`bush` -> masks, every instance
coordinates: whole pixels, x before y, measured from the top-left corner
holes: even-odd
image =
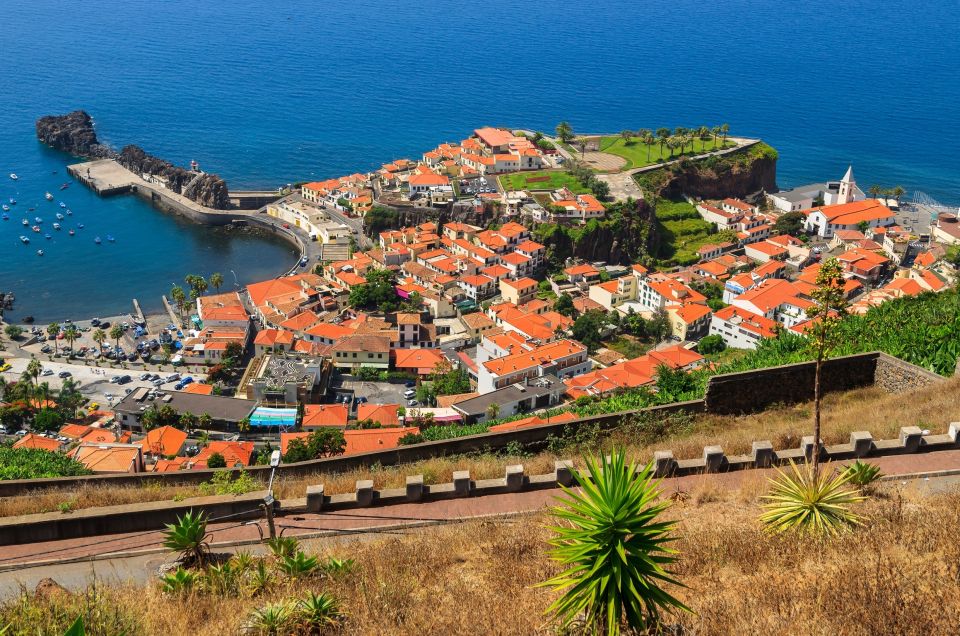
[[[233,494],[231,495],[239,495],[254,491],[261,487],[258,481],[254,480],[248,472],[241,470],[235,480],[231,471],[223,471],[215,473],[209,482],[202,482],[199,486],[199,490],[202,496]]]
[[[284,463],[293,463],[342,454],[346,445],[343,431],[336,428],[322,428],[311,433],[305,438],[292,439],[288,445],[287,452],[283,457]]]
[[[64,425],[65,419],[63,415],[54,409],[48,408],[43,408],[35,415],[33,423],[33,428],[42,431],[58,431]]]
[[[62,454],[38,449],[19,448],[15,449],[5,446],[0,446],[0,480],[31,479],[86,475],[92,472],[79,462]]]
[[[217,468],[226,468],[226,461],[223,455],[214,451],[209,457],[207,461],[207,466],[212,469]]]
[[[398,444],[402,446],[403,445],[410,445],[422,443],[426,441],[426,440],[422,434],[407,433],[398,439]]]
[[[698,350],[701,355],[707,355],[723,351],[727,346],[720,335],[715,334],[713,335],[709,335],[700,340],[698,346]]]

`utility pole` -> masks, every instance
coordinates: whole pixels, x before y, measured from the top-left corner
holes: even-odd
[[[263,508],[268,526],[268,531],[270,539],[276,539],[276,534],[274,520],[274,509],[275,499],[273,495],[272,488],[276,468],[279,464],[281,455],[279,449],[272,452],[270,460],[271,470],[267,494],[261,506]]]

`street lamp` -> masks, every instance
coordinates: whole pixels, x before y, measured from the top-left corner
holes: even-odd
[[[275,499],[273,495],[272,486],[274,479],[276,467],[280,464],[281,454],[279,450],[274,450],[271,455],[270,460],[271,471],[268,486],[267,493],[261,506],[263,507],[268,525],[270,539],[274,539],[276,535],[273,515],[274,509]]]

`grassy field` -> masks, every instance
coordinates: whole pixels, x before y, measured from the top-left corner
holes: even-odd
[[[630,359],[632,359],[643,355],[651,349],[652,344],[643,342],[633,336],[625,335],[618,335],[615,339],[605,342],[604,345],[608,348],[618,352]]]
[[[960,521],[960,495],[955,491],[936,494],[923,493],[918,482],[881,484],[876,495],[855,507],[865,524],[829,540],[803,535],[772,535],[763,531],[757,519],[765,483],[747,479],[738,490],[720,490],[707,479],[686,491],[675,493],[664,518],[676,521],[678,561],[669,569],[685,587],[668,589],[693,611],[664,615],[664,633],[706,636],[761,633],[809,636],[828,634],[954,634],[960,609],[960,586],[957,581],[960,546],[954,535]],[[162,593],[158,583],[115,585],[96,583],[76,593],[53,590],[23,593],[0,604],[0,627],[10,625],[8,636],[63,635],[78,614],[86,616],[86,634],[117,634],[218,636],[241,633],[253,610],[304,596],[309,591],[329,593],[338,600],[346,616],[342,628],[322,633],[402,635],[517,634],[582,633],[560,631],[545,612],[557,593],[535,586],[560,571],[546,553],[552,519],[544,512],[529,516],[475,521],[391,536],[304,541],[305,552],[355,560],[350,573],[294,578],[278,573],[256,595],[240,584],[238,592],[195,591],[183,595]]]
[[[599,148],[601,152],[617,155],[627,160],[624,169],[636,168],[672,160],[685,155],[696,155],[724,148],[722,140],[718,140],[715,144],[712,138],[706,140],[696,139],[680,153],[679,149],[674,149],[671,157],[671,150],[665,146],[661,149],[660,143],[656,143],[649,147],[642,143],[640,138],[633,137],[628,141],[619,136],[608,136],[601,139]],[[733,147],[733,143],[728,141],[726,147]]]
[[[278,476],[274,488],[279,499],[303,497],[308,485],[323,483],[328,494],[353,493],[357,480],[372,479],[376,488],[403,488],[407,474],[423,474],[426,484],[449,483],[455,470],[470,470],[473,479],[500,478],[507,464],[524,464],[527,474],[544,474],[553,470],[555,460],[574,458],[585,448],[609,448],[614,445],[624,446],[632,457],[648,461],[656,450],[671,449],[679,460],[700,457],[704,446],[720,444],[729,455],[750,454],[753,440],[770,440],[775,449],[795,448],[811,428],[811,404],[805,403],[743,416],[704,415],[696,418],[684,418],[652,428],[639,424],[537,454],[521,456],[489,453],[466,456],[441,457],[397,467],[379,466],[340,473],[322,473],[296,478]],[[867,429],[878,439],[896,439],[901,426],[914,425],[937,432],[945,432],[950,413],[955,411],[954,389],[960,389],[960,376],[955,376],[944,383],[905,395],[891,395],[875,387],[825,396],[822,436],[826,444],[847,442],[852,431]],[[101,506],[199,496],[199,486],[88,486],[78,489],[51,490],[0,499],[0,517],[56,511],[61,503],[69,502],[72,510]]]
[[[699,261],[698,249],[705,244],[721,240],[713,230],[713,225],[704,221],[693,205],[685,201],[660,200],[657,205],[656,212],[661,240],[661,248],[658,257],[663,265],[688,265]]]
[[[590,192],[589,188],[585,187],[574,177],[570,173],[561,171],[531,171],[504,175],[499,177],[502,187],[506,190],[550,191],[564,187],[568,188],[576,194],[585,194]]]

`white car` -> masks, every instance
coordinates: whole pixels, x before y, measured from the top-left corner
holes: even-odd
[[[41,376],[51,376],[55,373],[52,369],[44,369],[41,374]]]

